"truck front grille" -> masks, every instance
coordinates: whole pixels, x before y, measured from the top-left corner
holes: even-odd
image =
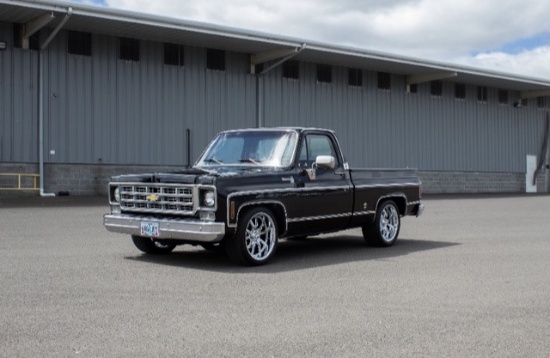
[[[159,184],[124,184],[119,186],[120,194],[120,205],[122,211],[158,214],[181,215],[191,215],[195,214],[196,208],[194,201],[195,196],[195,190],[194,186]]]

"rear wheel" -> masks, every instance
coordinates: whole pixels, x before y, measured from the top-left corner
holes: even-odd
[[[395,202],[391,200],[389,200],[380,204],[380,206],[377,211],[376,217],[374,223],[363,227],[362,230],[364,238],[368,244],[384,247],[392,246],[398,238],[400,227],[400,216],[398,208]]]
[[[141,251],[148,254],[165,254],[169,253],[174,250],[176,245],[170,244],[165,244],[161,242],[154,240],[150,238],[133,235],[132,238],[134,245]]]
[[[274,214],[268,208],[258,207],[247,211],[239,221],[236,233],[233,238],[229,239],[225,246],[228,257],[233,261],[239,264],[246,265],[261,265],[267,263],[274,253],[275,253],[278,239],[278,232]]]

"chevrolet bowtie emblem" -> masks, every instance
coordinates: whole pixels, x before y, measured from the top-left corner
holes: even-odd
[[[155,194],[151,194],[151,195],[146,196],[147,201],[158,201],[159,199],[159,195]]]

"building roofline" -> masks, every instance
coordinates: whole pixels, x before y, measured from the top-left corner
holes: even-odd
[[[25,19],[29,20],[42,13],[66,14],[71,8],[72,16],[65,28],[98,33],[104,29],[105,33],[114,36],[127,36],[134,33],[136,38],[154,41],[171,40],[175,42],[179,40],[191,45],[224,49],[230,51],[249,53],[251,55],[263,52],[283,49],[304,48],[295,58],[299,60],[381,71],[410,76],[424,75],[436,72],[454,73],[452,81],[502,88],[524,92],[536,91],[545,94],[550,90],[550,80],[482,69],[363,49],[337,45],[212,24],[123,10],[62,1],[40,0],[0,0],[0,21],[15,22]]]

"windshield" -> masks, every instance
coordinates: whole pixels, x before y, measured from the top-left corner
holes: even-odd
[[[201,167],[226,165],[284,167],[289,166],[292,161],[298,138],[298,134],[294,131],[280,130],[250,131],[234,131],[221,133],[212,143],[196,164],[197,167]]]

